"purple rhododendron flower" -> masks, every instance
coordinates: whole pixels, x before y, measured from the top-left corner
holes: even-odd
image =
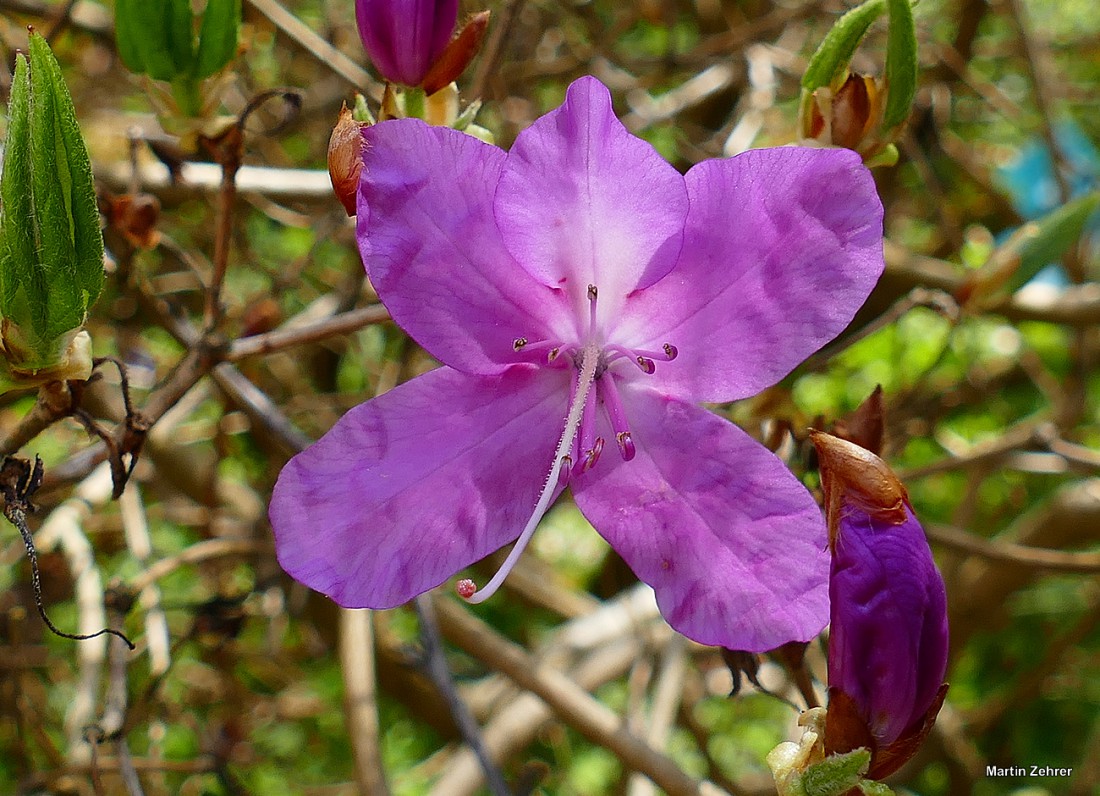
[[[410,86],[418,86],[450,40],[457,20],[458,0],[356,0],[355,9],[359,33],[368,57],[386,80]]]
[[[866,512],[848,502],[841,509],[840,528],[830,575],[831,620],[828,674],[829,687],[843,691],[859,709],[878,747],[889,746],[907,731],[922,723],[944,682],[948,656],[948,630],[944,581],[935,565],[924,531],[906,502],[904,522],[899,524]]]
[[[555,497],[569,484],[580,511],[656,593],[658,604],[673,628],[702,643],[758,652],[816,635],[826,622],[828,553],[822,514],[807,491],[776,457],[739,428],[696,404],[733,401],[770,386],[847,325],[882,273],[881,208],[871,176],[852,151],[791,148],[751,151],[732,159],[704,161],[683,176],[615,118],[607,88],[591,77],[571,85],[564,103],[519,135],[510,153],[449,129],[401,119],[367,127],[358,209],[358,237],[367,273],[395,321],[444,365],[350,411],[323,438],[286,465],[275,488],[270,513],[280,562],[290,574],[345,606],[383,608],[399,605],[520,536],[504,567],[473,601],[493,592]]]

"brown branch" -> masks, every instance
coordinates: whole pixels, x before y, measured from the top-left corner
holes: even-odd
[[[591,741],[614,752],[628,768],[643,773],[672,796],[692,796],[717,793],[713,785],[700,782],[686,774],[670,759],[624,729],[621,718],[578,686],[566,675],[533,659],[524,649],[500,636],[486,624],[449,599],[436,600],[436,606],[445,637],[488,666],[504,674],[521,687],[531,691],[544,700],[560,718]]]
[[[955,527],[939,524],[929,524],[924,527],[930,539],[953,549],[990,560],[1018,564],[1039,570],[1084,574],[1100,573],[1100,552],[1068,552],[986,539]]]
[[[351,333],[367,326],[388,321],[389,317],[388,311],[379,303],[331,316],[310,324],[277,329],[273,331],[236,340],[231,344],[225,358],[226,362],[238,362],[249,357],[266,354],[301,345],[318,342],[338,335]]]

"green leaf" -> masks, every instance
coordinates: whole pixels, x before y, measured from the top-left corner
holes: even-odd
[[[30,71],[26,55],[18,54],[16,60],[8,111],[8,134],[5,145],[2,178],[0,182],[0,306],[0,315],[15,322],[30,323],[30,318],[25,316],[27,305],[25,299],[20,302],[20,292],[30,290],[33,294],[33,303],[45,305],[44,289],[36,275],[40,269],[33,225],[25,221],[35,217],[31,187],[30,114]]]
[[[172,53],[169,31],[170,0],[116,0],[116,38],[119,42],[119,52],[127,66],[139,74],[143,73],[154,79],[169,80],[176,75],[177,69]]]
[[[169,0],[164,19],[167,40],[171,49],[171,56],[175,66],[175,70],[172,77],[191,74],[195,66],[196,58],[195,47],[194,18],[190,0]]]
[[[1100,190],[1068,202],[1041,219],[1024,224],[992,252],[984,265],[970,274],[959,293],[969,306],[983,306],[1003,298],[1006,293],[1014,292],[1028,282],[1046,265],[1055,261],[1080,238],[1090,218],[1100,207]]]
[[[77,121],[74,105],[58,64],[44,38],[34,35],[31,39],[32,63],[41,63],[40,67],[49,77],[51,94],[54,98],[58,140],[56,173],[65,175],[65,204],[70,223],[71,242],[75,256],[72,265],[73,286],[80,291],[79,302],[81,323],[87,308],[98,298],[104,283],[103,259],[104,253],[98,206],[89,155]],[[75,328],[76,324],[61,327],[61,332]]]
[[[241,0],[209,0],[202,20],[195,73],[196,78],[205,78],[219,71],[236,55],[239,29],[241,22]]]
[[[884,128],[890,128],[901,123],[908,117],[916,89],[918,73],[917,46],[914,22],[910,0],[887,0],[889,19],[886,67],[887,97],[883,120]]]
[[[895,796],[895,792],[890,787],[883,783],[869,780],[862,780],[859,784],[859,789],[863,796]]]
[[[1100,207],[1100,190],[1070,201],[1041,219],[1026,225],[1029,231],[1019,248],[1020,264],[1009,283],[1010,289],[1015,290],[1035,276],[1043,267],[1058,259],[1079,240],[1089,219]]]
[[[847,753],[831,755],[820,762],[809,767],[802,775],[801,780],[807,796],[840,796],[857,785],[868,769],[871,755],[869,749],[861,748]]]
[[[801,82],[803,89],[811,92],[820,87],[830,85],[845,72],[857,46],[869,27],[885,11],[885,0],[868,0],[840,17],[826,36],[812,57]]]

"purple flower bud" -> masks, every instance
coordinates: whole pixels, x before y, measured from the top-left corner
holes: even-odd
[[[934,720],[946,689],[943,683],[948,657],[948,630],[944,582],[935,565],[923,529],[915,517],[904,488],[881,459],[844,440],[815,432],[812,436],[820,458],[828,512],[836,527],[829,527],[833,553],[830,572],[829,716],[826,728],[826,749],[831,754],[869,745],[873,753],[870,778],[879,779],[902,765],[916,750]]]
[[[430,68],[446,47],[454,31],[458,12],[458,0],[355,0],[356,16],[361,39],[369,58],[386,80],[410,86],[419,86]]]

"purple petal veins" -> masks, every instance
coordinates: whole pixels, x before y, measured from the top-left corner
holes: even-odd
[[[731,423],[694,404],[734,400],[771,385],[847,325],[882,273],[881,210],[871,177],[852,152],[784,148],[702,163],[683,176],[617,121],[606,88],[590,77],[572,84],[564,104],[521,133],[508,154],[455,131],[401,119],[366,128],[356,233],[369,278],[396,322],[445,366],[355,410],[340,425],[286,467],[273,497],[271,516],[281,563],[296,577],[348,604],[386,607],[429,588],[519,535],[502,570],[470,599],[480,601],[497,589],[551,504],[568,482],[581,512],[656,592],[660,607],[674,628],[701,642],[757,652],[815,636],[826,623],[828,559],[823,518],[808,492],[776,457]],[[444,477],[470,469],[480,477],[443,489]],[[492,412],[473,408],[478,389],[492,396]],[[414,458],[417,467],[390,466]]]

